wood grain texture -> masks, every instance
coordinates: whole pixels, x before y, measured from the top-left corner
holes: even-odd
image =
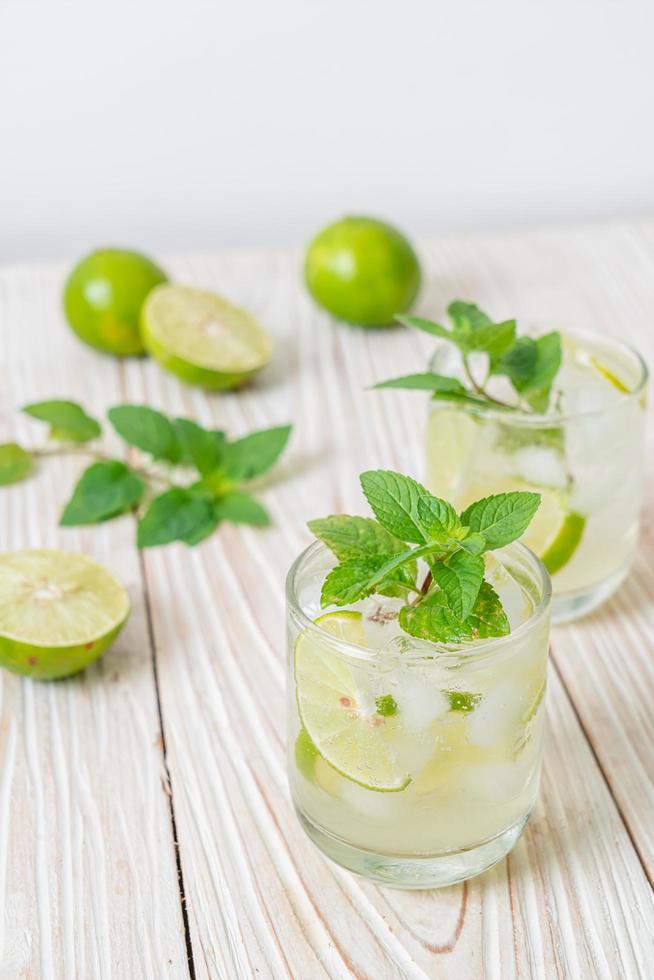
[[[199,978],[493,978],[637,978],[650,976],[654,948],[654,745],[651,706],[654,700],[654,537],[649,493],[641,555],[621,594],[590,618],[554,631],[544,775],[539,804],[522,839],[507,860],[476,880],[440,892],[404,893],[375,887],[327,865],[302,833],[292,812],[284,775],[285,698],[284,575],[297,552],[310,541],[305,520],[337,510],[362,510],[357,474],[366,467],[391,467],[423,475],[424,400],[419,394],[365,391],[377,379],[421,369],[433,347],[428,337],[407,330],[363,331],[336,324],[310,304],[299,279],[299,254],[269,251],[171,257],[167,265],[177,279],[222,291],[257,314],[277,340],[276,359],[252,386],[238,393],[210,396],[181,384],[150,361],[114,362],[81,348],[56,321],[57,270],[8,272],[3,278],[0,356],[12,379],[0,392],[0,420],[12,435],[15,406],[32,397],[74,395],[97,409],[124,398],[227,427],[231,434],[293,420],[294,436],[285,458],[259,491],[275,522],[267,531],[227,527],[194,550],[175,545],[147,552],[139,568],[129,520],[81,533],[54,530],[57,507],[73,466],[64,462],[2,497],[3,547],[50,541],[83,548],[105,560],[129,583],[136,605],[128,631],[102,665],[66,685],[35,685],[3,675],[0,732],[0,907],[5,909],[2,977],[188,977],[168,802],[161,790],[163,767],[146,619],[151,621],[158,687],[188,914],[193,974]],[[654,226],[647,223],[501,236],[457,236],[430,242],[421,249],[427,276],[419,310],[436,315],[454,295],[474,299],[495,314],[546,317],[628,338],[654,363]]]
[[[62,503],[83,465],[79,459],[45,460],[34,479],[3,490],[0,502],[0,546],[3,550],[39,546],[84,550],[105,563],[126,584],[134,607],[128,625],[112,650],[80,678],[44,685],[0,671],[0,976],[3,980],[143,977],[155,980],[186,975],[186,956],[150,649],[146,627],[141,577],[131,518],[93,529],[67,530],[56,527]],[[18,406],[50,396],[76,396],[97,414],[121,399],[119,370],[112,359],[102,358],[77,343],[62,326],[59,308],[62,269],[15,270],[0,275],[0,439],[17,437],[29,445],[42,440],[46,428],[17,414]]]

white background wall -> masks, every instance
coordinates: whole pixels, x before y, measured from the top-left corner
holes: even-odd
[[[639,213],[654,207],[654,4],[649,0],[212,0],[104,0],[0,0],[0,260],[73,255],[98,244],[121,243],[151,249],[302,242],[329,219],[352,209],[385,216],[412,233],[554,222]]]

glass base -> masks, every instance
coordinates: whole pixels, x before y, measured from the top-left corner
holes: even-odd
[[[448,886],[480,874],[501,860],[513,847],[522,833],[529,817],[529,813],[498,836],[469,849],[453,852],[412,857],[396,855],[387,855],[356,847],[329,833],[317,825],[296,808],[297,815],[307,834],[325,856],[349,871],[387,886],[402,889],[430,889]]]
[[[558,595],[554,589],[552,600],[552,624],[559,624],[571,621],[589,613],[598,607],[614,593],[626,577],[629,570],[628,562],[609,578],[596,585],[591,590],[583,589]]]

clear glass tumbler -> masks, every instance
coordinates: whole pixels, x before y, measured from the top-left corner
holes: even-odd
[[[290,787],[295,808],[306,833],[327,857],[351,871],[395,887],[424,888],[444,886],[477,875],[501,859],[518,840],[535,802],[540,775],[550,616],[550,581],[543,564],[519,542],[488,556],[487,578],[499,593],[513,629],[508,636],[456,645],[440,645],[419,641],[402,632],[381,599],[366,599],[345,610],[320,610],[320,589],[335,557],[319,542],[300,554],[287,578],[287,615],[289,654],[288,697],[288,759]]]
[[[592,610],[613,593],[627,574],[637,543],[642,490],[644,447],[646,366],[637,352],[624,344],[589,333],[563,333],[563,363],[554,385],[553,409],[543,415],[431,400],[427,432],[427,484],[430,490],[461,509],[483,496],[509,490],[534,490],[542,494],[542,503],[523,540],[542,559],[553,579],[552,621],[563,622]],[[437,350],[430,366],[435,373],[460,375],[459,355],[447,344]]]

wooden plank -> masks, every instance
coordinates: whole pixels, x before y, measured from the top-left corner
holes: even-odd
[[[303,521],[334,510],[362,509],[356,474],[369,466],[387,466],[422,474],[424,403],[408,394],[363,391],[373,381],[418,368],[431,348],[428,338],[399,330],[367,332],[333,324],[309,304],[298,279],[299,256],[287,253],[240,253],[172,260],[171,267],[180,280],[221,290],[256,313],[279,340],[276,362],[253,387],[238,394],[209,397],[179,384],[150,363],[126,366],[128,397],[226,426],[232,434],[292,419],[296,424],[290,455],[261,494],[276,523],[265,532],[227,527],[192,552],[177,546],[146,554],[146,569],[158,657],[162,701],[197,976],[202,977],[454,977],[644,976],[654,950],[652,895],[635,848],[581,726],[580,686],[568,683],[574,710],[556,673],[549,694],[549,728],[543,789],[534,819],[511,857],[481,879],[438,893],[404,894],[383,890],[328,867],[302,834],[290,808],[284,773],[285,674],[283,580],[288,564],[309,539]],[[610,294],[590,243],[600,240],[605,263],[631,235],[619,228],[568,238],[557,235],[442,240],[422,251],[430,276],[421,303],[424,312],[439,312],[455,294],[473,298],[500,315],[543,310],[574,319],[606,309],[602,324],[620,309],[618,290]],[[560,631],[555,645],[562,674],[572,658]],[[603,677],[603,697],[613,697]]]
[[[61,507],[82,465],[79,459],[47,460],[29,482],[2,489],[0,500],[0,546],[4,549],[43,546],[85,551],[105,563],[127,585],[134,606],[129,622],[114,648],[80,678],[53,683],[34,683],[0,671],[0,976],[3,980],[72,978],[174,978],[187,976],[187,962],[156,697],[142,595],[142,580],[131,518],[96,528],[75,530],[56,527]],[[62,268],[10,268],[0,272],[0,436],[36,444],[46,429],[16,412],[21,405],[48,397],[73,397],[98,414],[122,399],[118,363],[83,346],[68,333],[59,311]]]

